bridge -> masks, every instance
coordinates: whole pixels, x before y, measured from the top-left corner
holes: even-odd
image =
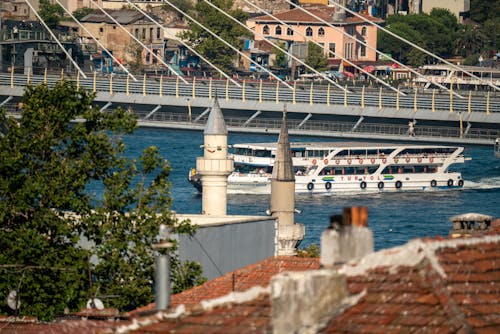
[[[78,86],[96,93],[95,104],[103,110],[120,106],[131,110],[138,115],[140,126],[194,129],[202,129],[213,98],[217,95],[230,131],[271,133],[278,132],[283,104],[287,106],[290,134],[348,138],[364,138],[386,140],[404,140],[485,145],[492,145],[495,139],[500,136],[500,94],[488,91],[459,91],[460,99],[456,91],[447,92],[410,88],[396,92],[379,87],[363,86],[346,86],[346,91],[316,82],[294,82],[291,89],[276,81],[256,81],[240,80],[240,88],[227,80],[218,80],[210,78],[188,78],[187,84],[174,77],[144,76],[136,82],[128,77],[112,76],[100,76],[93,72],[85,78],[80,76],[54,75],[34,75],[11,72],[0,74],[0,105],[12,112],[16,112],[16,105],[24,93],[26,85],[45,83],[50,86],[63,79],[72,81]],[[408,121],[417,121],[415,128],[416,137],[408,138]]]

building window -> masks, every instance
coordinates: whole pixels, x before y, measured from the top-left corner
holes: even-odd
[[[265,35],[269,35],[269,26],[265,25],[263,28],[263,34]]]
[[[329,43],[329,50],[330,54],[335,55],[336,44],[334,43]]]
[[[325,35],[325,31],[321,26],[318,31],[318,37],[324,37]]]
[[[154,28],[150,28],[149,31],[149,40],[152,41],[153,39],[153,34]]]
[[[366,27],[362,27],[361,31],[361,35],[364,36],[366,36],[367,32],[367,28]]]
[[[281,27],[279,26],[278,25],[275,29],[275,34],[277,35],[281,35],[282,31]]]
[[[347,59],[352,59],[353,55],[353,43],[345,43],[344,46],[344,57]]]
[[[135,30],[135,37],[138,38],[139,38],[139,30],[137,27]]]
[[[293,36],[294,34],[294,33],[293,29],[289,28],[287,28],[287,35],[289,36]]]
[[[104,30],[103,27],[100,27],[99,30],[100,33],[103,33]]]
[[[159,39],[161,38],[161,29],[159,28],[157,28],[157,31],[156,38]]]
[[[306,36],[310,37],[313,36],[313,31],[311,27],[307,27],[306,30]]]
[[[360,57],[366,57],[366,46],[364,45],[360,45]]]
[[[142,39],[145,40],[146,38],[146,28],[143,28],[142,31]]]

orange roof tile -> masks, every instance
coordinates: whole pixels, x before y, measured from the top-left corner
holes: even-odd
[[[171,301],[172,308],[181,304],[189,306],[193,306],[198,304],[203,300],[207,300],[220,297],[234,291],[244,291],[255,286],[267,286],[274,275],[287,271],[301,271],[319,269],[320,266],[318,258],[303,258],[287,256],[279,256],[266,259],[226,274],[213,280],[207,282],[201,285],[172,296]],[[132,316],[155,308],[155,304],[153,303],[128,313]]]
[[[278,13],[273,15],[277,20],[268,15],[264,15],[249,19],[249,20],[261,23],[266,22],[274,22],[283,21],[287,23],[315,23],[324,24],[321,20],[331,23],[339,23],[333,20],[334,8],[329,6],[318,6],[305,9],[312,14],[305,13],[302,9],[295,8],[284,12]],[[354,16],[348,16],[343,23],[359,23],[364,22],[361,18]],[[363,14],[358,14],[371,22],[383,22],[383,20],[379,18]],[[316,17],[322,19],[318,20]]]
[[[360,295],[356,303],[330,319],[320,333],[359,333],[420,332],[453,333],[463,332],[492,333],[500,331],[500,235],[486,235],[469,238],[454,239],[414,240],[401,247],[375,253],[364,263],[344,266],[341,271],[347,276],[347,289],[351,296]],[[229,302],[210,308],[195,307],[175,319],[164,319],[136,329],[131,333],[217,333],[263,333],[272,331],[270,298],[268,289],[257,297],[239,303]],[[304,259],[289,257],[268,259],[241,269],[232,273],[175,296],[175,303],[195,303],[202,299],[220,296],[231,291],[241,291],[257,285],[266,286],[273,275],[291,268],[302,270],[319,268],[318,259]],[[500,227],[500,221],[496,221],[491,230]]]

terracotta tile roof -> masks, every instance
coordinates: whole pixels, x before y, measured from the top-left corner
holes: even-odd
[[[357,263],[342,266],[338,271],[346,275],[348,292],[351,297],[359,297],[353,305],[342,311],[332,310],[333,317],[321,328],[320,333],[404,333],[412,332],[455,333],[500,333],[500,238],[499,233],[468,238],[414,240],[403,246],[370,254]],[[137,328],[130,333],[267,333],[272,332],[271,318],[270,289],[266,289],[257,296],[244,301],[229,298],[213,307],[207,307],[205,302],[200,306],[188,310],[173,319],[162,319]],[[289,268],[304,270],[319,268],[318,259],[305,259],[283,257],[269,259],[241,269],[235,272],[234,291],[242,291],[256,285],[265,286],[270,283],[270,277]],[[176,296],[176,303],[192,304],[202,299],[219,296],[233,290],[233,272]],[[500,220],[492,224],[492,231],[498,231]]]
[[[301,22],[320,23],[321,21],[299,9],[296,8],[291,10],[284,12],[273,14],[273,16],[280,20],[287,22]],[[310,12],[314,15],[328,22],[331,22],[333,17],[334,11],[333,7],[322,6],[322,7],[309,8],[306,10]],[[249,19],[257,22],[266,21],[270,21],[274,23],[275,19],[268,15],[264,15]]]
[[[316,6],[318,7],[307,8],[305,9],[313,15],[306,13],[303,10],[296,8],[272,15],[279,20],[288,23],[295,23],[299,22],[304,23],[318,23],[322,24],[322,20],[331,23],[339,23],[333,20],[334,8],[329,6]],[[278,22],[274,18],[268,15],[264,15],[249,19],[249,20],[260,23],[267,22]],[[363,19],[353,16],[348,16],[345,21],[340,23],[359,23],[363,22]],[[373,22],[383,22],[382,19],[363,14],[358,14]],[[322,19],[318,20],[316,17]]]
[[[50,323],[46,323],[31,321],[24,321],[21,319],[16,319],[12,317],[0,317],[0,333],[5,334],[72,334],[76,333],[85,334],[91,334],[110,333],[112,328],[116,326],[116,322],[110,321],[77,320],[72,320]]]
[[[319,269],[319,258],[303,258],[287,256],[277,256],[260,261],[229,273],[191,289],[172,296],[171,301],[172,308],[182,304],[188,306],[193,306],[198,304],[204,300],[208,300],[220,297],[234,291],[245,291],[255,286],[268,286],[271,278],[277,274],[288,271],[301,271]],[[156,305],[153,303],[129,313],[130,316],[154,309]]]

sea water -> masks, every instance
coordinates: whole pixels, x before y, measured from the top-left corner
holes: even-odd
[[[329,225],[329,217],[333,214],[341,214],[344,207],[357,206],[367,206],[369,211],[369,226],[374,231],[375,249],[387,248],[403,244],[412,238],[423,237],[447,236],[452,226],[449,218],[455,215],[470,212],[475,212],[500,217],[500,159],[494,157],[493,142],[491,147],[470,146],[465,149],[464,154],[473,159],[455,167],[462,172],[465,183],[462,190],[344,195],[318,194],[313,195],[301,194],[296,196],[296,207],[303,212],[295,215],[295,221],[305,225],[306,233],[301,248],[313,243],[318,245],[321,233]],[[172,184],[173,210],[182,213],[191,213],[196,214],[201,212],[201,196],[187,180],[189,170],[195,166],[197,157],[202,155],[203,133],[198,131],[146,128],[141,128],[124,138],[127,148],[126,154],[130,157],[138,157],[143,148],[153,145],[157,146],[163,157],[168,160],[172,168],[169,179]],[[269,195],[245,195],[228,195],[228,214],[264,215],[269,206]],[[228,138],[228,144],[251,142],[277,142],[277,135],[268,135],[231,133]],[[335,141],[330,139],[311,137],[290,136],[290,141]]]

